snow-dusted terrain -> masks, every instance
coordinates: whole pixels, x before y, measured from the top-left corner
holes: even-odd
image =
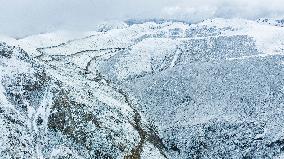
[[[14,39],[0,35],[0,121],[2,130],[0,130],[0,158],[79,158],[94,158],[159,159],[168,158],[172,159],[201,158],[281,158],[284,154],[284,30],[282,20],[262,19],[255,21],[239,19],[211,19],[195,24],[166,21],[162,22],[126,23],[120,22],[101,24],[91,32],[70,32],[64,31],[30,36],[22,39]]]

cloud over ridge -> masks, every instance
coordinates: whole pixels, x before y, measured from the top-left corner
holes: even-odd
[[[116,20],[157,18],[184,20],[194,22],[210,18],[238,18],[255,19],[263,17],[284,18],[284,0],[0,0],[0,33],[15,36],[22,36],[44,32],[59,30],[92,30],[96,24],[102,21],[112,20]]]

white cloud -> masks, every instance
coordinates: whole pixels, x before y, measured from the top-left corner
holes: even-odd
[[[164,17],[167,18],[172,19],[176,19],[190,21],[194,21],[192,22],[198,21],[203,19],[207,19],[213,17],[215,17],[214,16],[216,12],[216,8],[214,7],[203,6],[197,7],[179,6],[174,6],[172,7],[167,7],[163,8],[162,12]]]
[[[88,30],[92,30],[95,25],[99,22],[107,20],[123,20],[131,18],[163,18],[185,20],[194,22],[209,18],[221,17],[228,18],[242,18],[255,19],[261,17],[284,17],[284,0],[0,0],[0,33],[15,36],[21,36],[43,32],[63,29]]]
[[[173,18],[177,18],[181,17],[182,20],[185,17],[192,21],[197,21],[209,18],[221,17],[226,18],[239,18],[254,19],[262,17],[267,17],[284,18],[284,0],[200,0],[196,1],[192,0],[183,0],[176,3],[172,5],[165,8],[164,9],[165,16],[168,16]]]

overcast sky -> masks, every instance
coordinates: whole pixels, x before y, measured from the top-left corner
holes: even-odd
[[[254,19],[262,17],[267,17],[284,18],[284,0],[0,0],[0,33],[16,37],[20,37],[32,34],[55,31],[56,30],[92,30],[95,25],[103,21],[114,20],[124,20],[132,18],[144,19],[145,18],[161,18],[183,20],[195,22],[205,19],[218,17],[229,18],[241,18]]]

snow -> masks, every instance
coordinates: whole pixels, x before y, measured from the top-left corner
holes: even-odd
[[[87,32],[61,31],[57,31],[57,32],[41,34],[37,35],[32,35],[24,38],[17,41],[18,45],[31,55],[33,57],[41,55],[42,54],[35,49],[40,48],[41,48],[59,45],[64,42],[89,36],[90,36],[97,33],[95,32]]]
[[[0,105],[6,107],[10,107],[8,106],[12,107],[12,106],[8,101],[4,93],[5,93],[5,89],[3,87],[1,83],[0,86]],[[1,81],[1,77],[0,79]]]
[[[100,150],[118,158],[122,158],[137,146],[141,140],[141,132],[137,127],[141,126],[145,132],[149,133],[148,124],[153,122],[157,129],[156,133],[165,145],[165,151],[146,139],[141,152],[141,158],[165,158],[160,151],[164,151],[169,158],[187,158],[199,152],[193,147],[201,147],[205,143],[208,148],[199,149],[209,158],[219,154],[232,155],[237,158],[246,151],[254,152],[256,156],[260,153],[274,153],[281,156],[277,151],[280,146],[275,145],[271,151],[267,151],[266,145],[279,142],[283,137],[283,104],[282,100],[283,88],[283,62],[281,58],[284,53],[284,28],[253,21],[241,19],[219,19],[206,20],[196,24],[190,25],[178,22],[167,22],[159,24],[151,22],[129,26],[124,23],[113,23],[99,25],[97,30],[83,33],[63,31],[30,36],[19,40],[2,36],[0,38],[10,45],[20,46],[33,58],[33,62],[22,60],[17,56],[19,49],[15,47],[12,58],[0,58],[0,76],[1,80],[7,76],[11,78],[21,73],[33,76],[41,65],[51,79],[42,88],[31,93],[34,99],[22,101],[28,107],[26,112],[19,111],[8,100],[4,84],[9,84],[9,80],[0,85],[0,107],[10,106],[27,126],[26,132],[31,139],[34,135],[38,137],[34,142],[33,148],[38,158],[66,156],[71,154],[76,158],[85,158],[89,155],[83,145],[73,142],[77,132],[86,137],[86,143],[92,143],[92,150]],[[63,112],[70,129],[64,131],[55,133],[48,128],[49,117]],[[66,108],[57,106],[55,102],[56,98],[62,99],[61,90],[65,93],[67,102],[76,102]],[[243,144],[259,142],[263,147],[250,147],[246,149],[236,146],[235,142]],[[83,116],[87,114],[95,115],[97,121],[86,121]],[[137,112],[141,117],[141,124],[137,126]],[[43,120],[41,126],[36,122],[39,117]],[[20,94],[29,93],[21,89]],[[0,117],[0,123],[4,125],[4,121]],[[259,138],[264,139],[260,141],[251,140]],[[223,139],[225,135],[229,135],[228,139]],[[118,92],[121,88],[125,93]],[[126,94],[130,99],[125,99]]]
[[[226,31],[221,35],[233,35],[231,34],[240,35],[247,35],[252,37],[255,39],[258,50],[266,55],[276,55],[283,54],[284,48],[283,44],[284,44],[283,38],[284,34],[284,28],[264,24],[253,21],[246,20],[240,19],[214,19],[212,20],[208,20],[203,22],[199,24],[196,25],[200,26],[203,25],[211,27],[224,28],[230,27],[233,28],[233,31]]]
[[[148,142],[143,146],[142,155],[141,153],[141,158],[146,159],[154,159],[152,158],[159,159],[165,159],[165,157],[164,156],[160,154],[159,150],[150,143]]]

